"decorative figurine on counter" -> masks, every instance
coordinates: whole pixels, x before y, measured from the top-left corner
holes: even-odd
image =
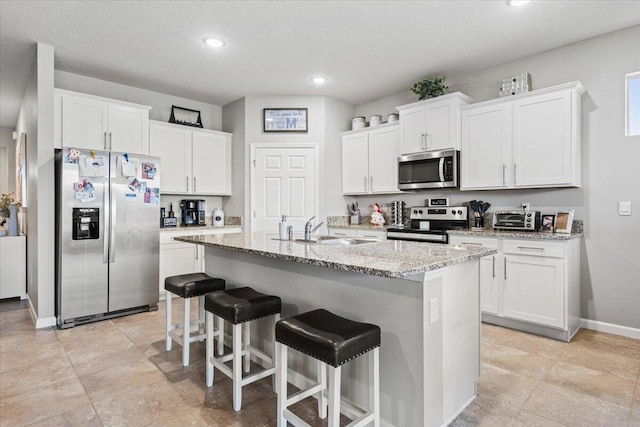
[[[373,225],[381,226],[385,224],[385,221],[380,205],[377,203],[374,204],[374,209],[371,215],[371,218],[370,223]]]

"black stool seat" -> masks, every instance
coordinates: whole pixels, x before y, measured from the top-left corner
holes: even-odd
[[[276,325],[276,341],[310,356],[332,366],[337,367],[379,346],[381,342],[381,332],[378,326],[371,324],[356,322],[336,315],[324,309],[319,309],[280,320]]]
[[[171,276],[165,278],[165,289],[170,292],[183,298],[189,298],[204,295],[210,292],[217,291],[225,289],[225,279],[213,278],[204,273],[189,273],[191,274],[186,274]]]
[[[248,287],[244,287],[215,292],[205,296],[205,310],[211,312],[229,322],[233,324],[243,323],[252,320],[277,314],[281,312],[281,299],[276,296],[267,295],[256,291]]]

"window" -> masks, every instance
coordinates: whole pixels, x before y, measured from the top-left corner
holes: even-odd
[[[640,71],[632,73],[626,75],[626,135],[629,136],[640,135]]]

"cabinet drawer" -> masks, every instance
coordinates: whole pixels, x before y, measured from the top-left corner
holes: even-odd
[[[201,235],[205,235],[224,234],[238,233],[242,232],[240,227],[236,228],[226,228],[212,229],[208,229],[202,230]]]
[[[556,242],[546,242],[531,240],[504,240],[503,245],[503,252],[506,254],[514,254],[532,256],[563,258],[564,256],[564,243]]]
[[[330,228],[329,229],[329,234],[332,235],[346,237],[356,237],[357,233],[358,232],[354,229],[331,228]]]
[[[499,244],[499,240],[495,238],[491,238],[471,236],[455,235],[449,235],[449,244],[453,245],[474,246],[479,246],[494,249],[498,249]]]
[[[386,240],[386,230],[366,230],[362,229],[357,231],[357,237],[366,238],[372,238],[382,240]]]

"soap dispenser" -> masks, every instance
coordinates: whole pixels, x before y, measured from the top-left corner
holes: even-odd
[[[282,219],[280,223],[279,224],[279,236],[280,240],[287,240],[289,239],[288,230],[287,217],[286,215],[282,215]]]

